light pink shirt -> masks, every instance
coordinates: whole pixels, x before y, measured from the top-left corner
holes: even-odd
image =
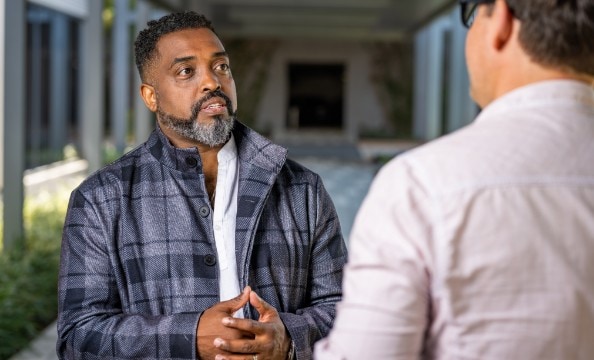
[[[334,326],[329,337],[316,344],[315,358],[319,360],[338,359],[594,359],[594,92],[592,87],[573,81],[547,81],[527,86],[509,93],[489,105],[472,124],[452,134],[402,155],[385,166],[375,180],[354,224],[345,276],[343,297]]]

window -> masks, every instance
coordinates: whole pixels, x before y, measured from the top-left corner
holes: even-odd
[[[64,148],[67,144],[72,143],[77,131],[78,79],[77,63],[80,26],[78,20],[67,15],[41,6],[29,4],[27,8],[27,28],[26,115],[26,167],[29,168],[62,160]]]

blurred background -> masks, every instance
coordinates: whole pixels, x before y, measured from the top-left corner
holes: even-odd
[[[468,80],[464,56],[465,30],[461,24],[456,0],[23,0],[0,0],[0,182],[2,206],[0,254],[0,359],[55,359],[56,286],[61,230],[69,193],[84,177],[145,141],[156,122],[138,95],[139,79],[133,60],[133,41],[147,21],[177,10],[195,10],[209,17],[228,52],[237,88],[240,120],[289,150],[289,155],[320,173],[336,205],[346,239],[358,207],[377,169],[387,160],[422,143],[451,132],[469,123],[479,111],[468,95]]]

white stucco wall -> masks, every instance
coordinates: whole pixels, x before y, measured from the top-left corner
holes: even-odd
[[[270,129],[275,140],[291,139],[298,136],[300,138],[322,136],[328,141],[332,140],[353,142],[357,140],[359,132],[363,123],[365,128],[381,128],[384,123],[384,117],[374,89],[370,81],[369,70],[369,57],[362,45],[352,42],[336,42],[285,40],[279,47],[270,62],[270,71],[261,101],[259,105],[256,120],[258,127]],[[300,63],[323,64],[327,63],[344,64],[346,74],[344,94],[344,107],[343,131],[331,133],[315,131],[294,133],[286,128],[286,112],[288,97],[288,67],[289,63]]]

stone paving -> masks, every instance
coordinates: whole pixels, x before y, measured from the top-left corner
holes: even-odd
[[[339,217],[344,237],[347,242],[357,210],[366,195],[370,184],[379,167],[378,165],[353,161],[341,161],[311,158],[301,158],[296,160],[321,176],[325,186],[333,201]]]
[[[43,331],[42,334],[33,341],[28,348],[13,356],[10,360],[57,360],[58,358],[56,354],[56,346],[57,336],[56,323],[54,322]]]
[[[344,237],[348,245],[348,237],[358,208],[365,196],[372,180],[379,167],[374,164],[351,160],[323,159],[312,157],[295,158],[303,165],[316,172],[322,177],[325,187],[332,198],[339,216]],[[13,357],[9,360],[56,360],[55,344],[57,339],[56,324],[53,323],[26,349]]]

